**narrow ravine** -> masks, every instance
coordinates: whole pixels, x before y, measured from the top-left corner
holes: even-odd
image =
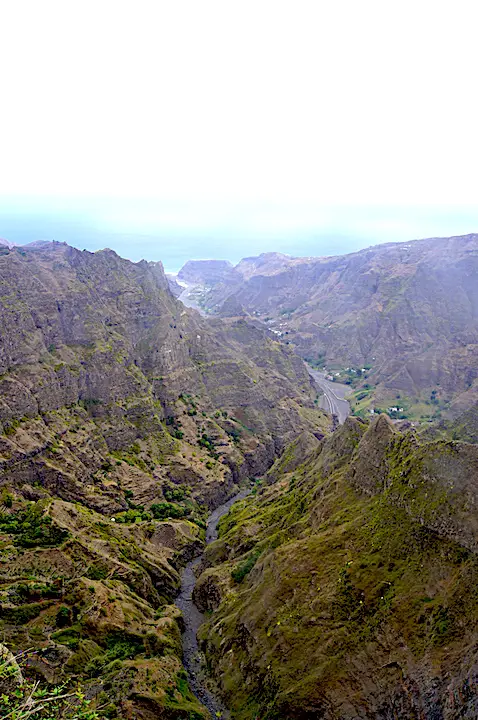
[[[195,570],[201,562],[203,556],[202,554],[186,565],[181,574],[181,591],[175,602],[176,606],[181,610],[185,626],[185,630],[182,636],[184,665],[187,672],[191,690],[198,699],[209,711],[213,718],[219,717],[223,720],[229,719],[229,713],[219,698],[212,693],[208,686],[208,679],[197,641],[197,632],[201,624],[205,623],[205,618],[193,602],[192,595],[196,581]],[[225,503],[214,510],[208,518],[206,534],[206,545],[217,539],[217,527],[220,520],[229,510],[235,502],[244,498],[251,492],[247,487],[238,493]]]

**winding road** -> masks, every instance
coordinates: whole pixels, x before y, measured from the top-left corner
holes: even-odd
[[[345,398],[351,391],[350,387],[344,384],[330,381],[326,379],[325,374],[321,372],[308,367],[309,373],[314,380],[317,386],[321,389],[324,394],[319,401],[319,406],[328,412],[337,416],[340,424],[343,424],[350,413],[350,406],[348,402]]]

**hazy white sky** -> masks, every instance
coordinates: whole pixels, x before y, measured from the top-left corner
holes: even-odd
[[[367,243],[427,235],[478,230],[476,169],[478,165],[476,79],[476,33],[478,9],[474,2],[344,0],[340,1],[198,0],[189,1],[17,0],[0,4],[1,111],[0,116],[0,213],[13,208],[86,213],[97,231],[196,237],[268,238],[354,235]],[[448,220],[440,225],[444,206]]]

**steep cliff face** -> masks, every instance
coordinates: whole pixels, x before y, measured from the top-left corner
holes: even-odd
[[[240,503],[222,522],[219,539],[208,548],[206,566],[195,590],[198,604],[213,613],[201,632],[203,645],[235,718],[364,719],[421,717],[425,720],[474,719],[478,711],[476,644],[478,637],[478,527],[476,521],[478,454],[477,446],[445,441],[425,443],[414,432],[402,433],[383,416],[370,425],[353,418],[311,452],[300,467],[270,470],[273,484],[263,483],[255,496]]]
[[[274,258],[274,262],[267,262],[266,256],[245,261],[243,280],[237,285],[219,284],[208,293],[206,304],[212,312],[229,313],[228,307],[243,307],[247,312],[273,319],[303,357],[322,360],[329,366],[362,368],[370,366],[368,384],[378,386],[388,395],[398,392],[413,396],[429,388],[438,388],[444,397],[467,393],[478,378],[478,235],[469,235],[464,237],[440,238],[379,246],[341,257],[317,258]]]
[[[181,457],[181,440],[203,441],[202,448],[213,453],[216,484],[264,471],[289,439],[303,428],[316,430],[325,420],[313,405],[314,394],[303,364],[288,351],[245,322],[207,323],[175,301],[170,292],[161,264],[133,264],[108,251],[92,254],[55,243],[35,249],[7,251],[0,258],[1,295],[0,392],[0,425],[3,430],[1,463],[4,476],[11,481],[18,474],[27,482],[57,482],[65,472],[71,480],[88,477],[101,467],[109,453],[127,451],[136,441],[143,442],[138,453],[149,454],[158,474],[175,479],[168,457],[179,472],[198,476],[198,467],[186,447]],[[211,468],[202,467],[199,477],[209,478]],[[60,455],[66,460],[62,469],[56,461]],[[78,459],[83,465],[75,470]]]
[[[257,275],[266,276],[278,273],[283,272],[285,268],[302,260],[280,253],[272,252],[267,252],[255,257],[243,258],[237,265],[235,269],[241,276],[243,280],[247,280]]]
[[[189,260],[181,269],[178,274],[179,279],[193,284],[210,285],[215,285],[221,282],[237,282],[240,278],[234,268],[231,262],[219,260],[203,260],[199,261]]]
[[[44,243],[33,247],[0,249],[0,620],[5,643],[14,650],[38,649],[29,666],[43,677],[60,681],[72,674],[81,676],[91,696],[112,704],[107,717],[144,718],[202,718],[208,715],[188,690],[182,666],[178,616],[171,603],[179,587],[179,567],[203,545],[206,512],[226,498],[243,477],[264,473],[287,443],[303,431],[319,436],[328,430],[330,420],[314,405],[315,394],[302,361],[245,321],[206,321],[174,299],[160,263],[130,263],[108,250],[93,254],[56,243]]]

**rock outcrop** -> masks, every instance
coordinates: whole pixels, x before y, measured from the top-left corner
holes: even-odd
[[[27,663],[30,670],[49,682],[62,682],[72,676],[79,677],[90,696],[108,709],[107,717],[140,718],[205,718],[207,714],[190,692],[181,662],[180,619],[171,604],[179,587],[179,570],[203,545],[206,513],[229,497],[243,478],[264,473],[288,444],[302,432],[328,433],[331,420],[315,405],[316,394],[301,359],[246,321],[208,321],[173,298],[161,263],[130,263],[108,249],[94,254],[57,243],[40,243],[32,246],[0,249],[0,620],[4,642],[15,652],[35,647],[36,653]]]
[[[269,323],[269,327],[284,334],[302,356],[342,370],[367,368],[366,384],[375,388],[375,397],[393,404],[397,394],[430,401],[430,391],[435,390],[434,402],[460,396],[463,410],[474,401],[478,379],[478,235],[469,235],[461,237],[436,238],[376,246],[346,256],[313,258],[291,258],[273,253],[244,260],[235,267],[235,279],[229,282],[219,280],[204,297],[205,308],[223,315],[240,306],[251,315]]]
[[[243,322],[206,322],[173,299],[161,263],[129,263],[108,250],[93,254],[58,244],[47,243],[36,248],[8,250],[0,258],[1,295],[0,304],[0,431],[0,465],[4,482],[41,483],[66,499],[87,497],[92,507],[117,513],[121,499],[113,489],[107,502],[106,484],[98,473],[116,487],[120,479],[127,487],[131,473],[145,500],[154,496],[151,486],[165,480],[190,483],[195,494],[206,504],[219,503],[239,478],[264,472],[289,440],[303,429],[316,430],[328,422],[313,405],[315,395],[304,366],[291,352],[267,338],[263,332]],[[93,503],[94,484],[102,483],[102,498]],[[191,445],[198,446],[208,458],[194,459]]]

